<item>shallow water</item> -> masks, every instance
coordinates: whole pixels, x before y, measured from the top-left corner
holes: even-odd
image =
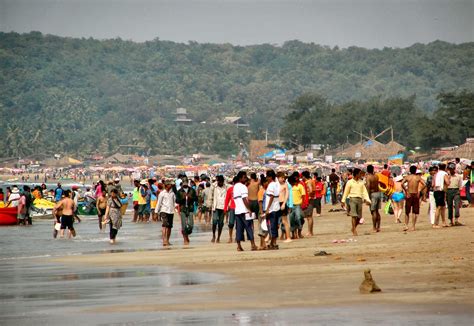
[[[123,228],[119,231],[117,245],[111,246],[108,242],[108,233],[99,233],[96,218],[84,218],[82,223],[75,224],[78,236],[74,240],[52,239],[52,221],[37,220],[32,227],[1,227],[0,233],[0,325],[196,325],[472,325],[473,314],[467,307],[459,307],[411,305],[371,305],[324,307],[297,309],[285,309],[202,311],[115,313],[91,313],[90,309],[114,305],[133,305],[161,303],[178,303],[183,296],[199,299],[199,294],[211,290],[210,284],[233,281],[218,274],[186,272],[163,266],[148,267],[86,267],[42,262],[42,257],[90,254],[109,254],[125,252],[162,250],[160,243],[161,227],[160,223],[139,224],[131,223],[127,215]],[[210,232],[198,225],[191,236],[191,245],[210,242]],[[180,247],[183,241],[178,228],[174,228],[171,240],[175,247]]]
[[[76,255],[80,254],[122,252],[156,250],[161,250],[161,223],[134,223],[130,222],[132,216],[126,215],[124,219],[124,224],[117,236],[117,243],[111,247],[109,243],[109,227],[103,232],[99,232],[97,217],[89,216],[82,216],[82,223],[75,222],[74,227],[77,233],[76,237],[70,240],[66,239],[53,239],[53,220],[33,220],[33,226],[16,226],[0,227],[0,261],[37,258],[55,256]],[[190,237],[191,245],[210,241],[209,227],[195,225],[193,233]],[[181,228],[179,218],[175,215],[172,235],[170,241],[176,246],[181,246],[183,242],[180,232]]]

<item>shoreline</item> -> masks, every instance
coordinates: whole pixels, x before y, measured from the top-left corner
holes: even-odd
[[[114,253],[95,255],[70,256],[41,260],[61,264],[99,267],[137,267],[166,266],[189,272],[206,272],[223,274],[228,281],[199,285],[203,290],[198,297],[192,296],[180,298],[179,302],[162,300],[158,303],[148,304],[126,304],[84,309],[89,312],[147,312],[166,311],[297,308],[305,308],[360,304],[415,305],[438,305],[474,307],[474,286],[472,240],[474,220],[474,208],[461,209],[462,221],[466,226],[432,230],[424,213],[419,218],[417,232],[401,232],[402,225],[393,223],[393,216],[382,215],[382,233],[371,233],[369,208],[364,207],[365,224],[360,227],[358,238],[350,236],[350,220],[343,212],[328,213],[329,205],[323,207],[323,216],[315,219],[315,237],[301,239],[288,243],[279,242],[280,250],[270,251],[249,251],[250,242],[243,242],[244,252],[238,253],[235,244],[210,244],[210,233],[208,244],[194,244],[191,235],[191,245],[184,249],[181,241],[175,242],[171,249],[154,251]],[[374,294],[360,294],[358,288],[363,279],[363,271],[370,267],[374,279],[383,292]],[[344,239],[354,238],[358,242],[332,243],[333,239]],[[314,251],[326,250],[331,256],[315,257]],[[226,226],[223,232],[222,242],[226,242],[228,238]],[[426,212],[426,204],[422,204],[421,212]],[[159,231],[155,238],[158,243],[160,236]],[[120,244],[120,232],[117,239]]]

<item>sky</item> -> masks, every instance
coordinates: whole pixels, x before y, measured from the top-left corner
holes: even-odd
[[[230,43],[236,45],[246,45],[267,43],[280,45],[289,40],[298,40],[323,45],[344,47],[355,46],[369,48],[406,47],[416,43],[427,43],[437,40],[459,43],[474,41],[474,0],[194,0],[0,0],[0,31],[7,32],[13,31],[21,33],[35,31],[62,36],[105,39],[118,37],[139,42],[156,39],[180,42],[196,41],[202,43]]]

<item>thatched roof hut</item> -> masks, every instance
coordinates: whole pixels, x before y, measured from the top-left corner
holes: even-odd
[[[382,161],[386,161],[389,157],[397,154],[404,151],[405,147],[401,145],[394,141],[390,141],[389,143],[385,144],[379,142],[375,140],[370,140],[363,142],[359,143],[342,150],[335,154],[336,158],[357,159],[368,161],[371,160]]]
[[[443,153],[439,158],[443,160],[448,159],[458,158],[462,158],[470,160],[474,160],[474,138],[467,138],[465,143],[459,146],[455,149],[451,151]]]

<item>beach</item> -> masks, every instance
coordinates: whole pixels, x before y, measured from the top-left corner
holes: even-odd
[[[382,215],[382,232],[372,234],[368,207],[364,211],[366,223],[359,227],[359,237],[353,237],[350,232],[350,218],[343,212],[327,212],[333,205],[325,205],[322,217],[315,218],[315,236],[286,243],[279,242],[280,250],[250,251],[250,242],[243,243],[244,252],[236,252],[236,244],[211,244],[209,228],[197,226],[191,237],[191,246],[183,247],[178,226],[173,229],[171,249],[163,249],[159,241],[161,229],[159,224],[132,224],[127,216],[116,246],[109,245],[105,234],[98,234],[94,218],[88,218],[78,225],[78,238],[71,241],[50,239],[49,226],[39,223],[31,228],[11,227],[10,231],[20,236],[37,228],[49,231],[32,240],[64,249],[53,255],[23,257],[19,262],[10,256],[3,260],[2,273],[5,305],[1,308],[3,324],[15,325],[62,324],[64,316],[74,316],[71,324],[80,324],[81,318],[89,318],[89,324],[120,324],[126,322],[140,324],[155,323],[188,324],[190,319],[198,324],[226,324],[244,320],[254,323],[312,324],[325,321],[329,324],[363,324],[390,320],[392,325],[416,322],[431,324],[469,324],[474,316],[473,269],[473,242],[474,208],[466,208],[461,210],[463,226],[433,230],[429,224],[424,203],[416,232],[402,232],[402,224],[395,224],[391,215]],[[371,294],[359,294],[359,286],[368,267],[382,292]],[[326,251],[329,256],[313,256],[318,251]],[[18,309],[15,303],[25,304],[29,309]],[[222,241],[226,242],[228,238],[225,227]],[[25,246],[33,245],[25,239]],[[13,300],[9,309],[8,300]]]
[[[230,281],[206,285],[207,290],[196,296],[179,297],[179,303],[171,298],[139,304],[118,304],[95,308],[85,308],[84,311],[100,313],[223,310],[331,307],[365,304],[396,306],[403,305],[433,307],[441,311],[459,310],[472,315],[474,303],[473,280],[473,242],[474,208],[462,209],[463,219],[467,226],[446,228],[439,230],[432,230],[424,213],[419,219],[418,231],[414,232],[402,232],[402,225],[394,223],[391,217],[383,216],[382,233],[372,233],[368,223],[360,227],[359,237],[350,236],[350,219],[341,212],[327,213],[332,206],[326,204],[323,216],[316,219],[316,236],[288,243],[280,243],[280,251],[254,251],[236,252],[235,244],[201,244],[183,248],[178,239],[170,250],[65,257],[54,259],[55,263],[80,265],[85,268],[100,266],[162,266],[173,267],[190,272],[210,272],[224,275]],[[375,294],[360,294],[358,288],[363,279],[363,270],[370,267],[374,279],[383,291]],[[313,253],[322,250],[329,252],[330,256],[316,257]],[[333,239],[348,239],[347,243],[333,243]],[[249,249],[249,243],[244,243],[244,249]],[[371,220],[366,210],[366,221]],[[426,204],[421,210],[426,213]]]

